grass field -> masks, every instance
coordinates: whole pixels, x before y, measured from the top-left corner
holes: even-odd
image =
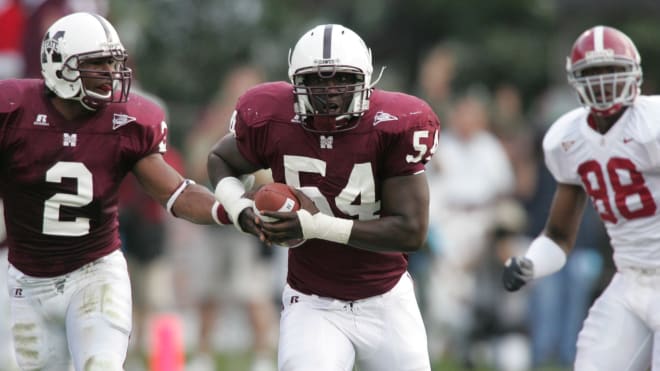
[[[251,355],[248,353],[242,353],[234,352],[232,353],[218,353],[215,358],[216,362],[216,371],[249,371]],[[450,360],[438,360],[432,364],[432,371],[496,371],[496,368],[482,366],[470,369],[467,369]],[[134,359],[131,363],[132,365],[127,364],[126,371],[157,371],[155,370],[149,370],[146,366],[146,359],[141,362]],[[548,367],[534,370],[535,371],[569,371],[569,369],[561,368]],[[358,368],[353,371],[359,371]]]

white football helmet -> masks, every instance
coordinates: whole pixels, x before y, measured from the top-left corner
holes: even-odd
[[[105,103],[120,102],[127,101],[130,89],[132,70],[125,65],[127,54],[114,27],[104,18],[95,14],[80,12],[62,17],[50,26],[43,39],[41,49],[41,60],[42,74],[47,87],[60,98],[78,100],[87,108],[93,110]],[[114,71],[105,73],[94,70],[80,68],[81,63],[88,59],[111,58],[115,60]],[[86,89],[81,78],[109,80],[111,88],[105,94]]]
[[[603,26],[595,26],[582,33],[575,42],[567,59],[566,66],[568,82],[577,92],[582,104],[590,108],[593,113],[600,116],[607,116],[618,112],[625,106],[630,105],[639,94],[642,80],[641,58],[636,47],[630,38],[620,31],[611,27]],[[595,74],[584,73],[587,69],[598,67],[604,68],[612,67],[612,71]]]
[[[344,26],[336,24],[317,25],[304,34],[289,53],[289,64],[288,75],[294,87],[295,102],[294,109],[306,129],[314,131],[343,131],[357,126],[357,120],[350,119],[363,115],[368,109],[371,89],[377,82],[371,82],[373,68],[371,51],[357,34]],[[353,75],[350,81],[332,88],[316,86],[312,89],[305,77],[312,77],[316,80],[334,78],[336,74]],[[329,109],[329,97],[343,94],[344,102],[339,112]],[[332,121],[332,125],[324,125],[324,128],[314,127],[308,118],[316,119],[321,118]]]

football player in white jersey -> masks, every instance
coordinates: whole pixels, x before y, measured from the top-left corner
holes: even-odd
[[[639,95],[642,78],[641,59],[633,41],[620,31],[607,26],[596,26],[583,32],[574,43],[566,65],[569,84],[576,90],[583,107],[570,111],[558,119],[547,132],[543,142],[546,164],[558,183],[545,229],[530,245],[524,256],[513,257],[507,262],[503,275],[504,287],[513,292],[531,280],[549,275],[561,269],[574,242],[580,219],[588,196],[604,222],[613,248],[613,257],[617,271],[606,289],[591,308],[578,338],[575,371],[613,371],[660,370],[660,346],[653,347],[655,334],[660,334],[660,217],[658,209],[660,194],[660,97]]]

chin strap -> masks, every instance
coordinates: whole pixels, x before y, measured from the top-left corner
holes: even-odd
[[[96,111],[103,105],[99,102],[94,100],[89,98],[90,97],[83,97],[79,99],[78,100],[84,108],[90,111]]]
[[[595,115],[596,116],[602,117],[606,117],[614,115],[621,111],[625,106],[621,103],[617,103],[608,109],[604,110],[599,110],[592,107],[591,108],[591,113]]]
[[[374,87],[380,80],[381,79],[386,68],[386,66],[382,66],[378,76],[370,85],[369,87],[370,89]]]

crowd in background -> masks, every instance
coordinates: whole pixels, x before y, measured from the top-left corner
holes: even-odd
[[[395,69],[386,70],[382,88],[404,90],[425,99],[440,117],[442,128],[438,150],[428,168],[431,193],[431,224],[426,249],[410,257],[410,270],[417,284],[418,297],[428,329],[431,355],[435,359],[451,358],[467,370],[482,364],[498,370],[526,370],[549,366],[569,369],[575,354],[576,337],[589,305],[613,271],[607,237],[596,213],[588,206],[574,250],[561,272],[536,282],[518,294],[506,294],[499,281],[504,257],[517,255],[541,232],[554,189],[554,181],[544,166],[540,141],[549,124],[561,114],[579,103],[564,81],[560,69],[568,45],[553,55],[558,71],[543,71],[561,78],[550,77],[534,97],[513,81],[500,80],[495,84],[462,74],[468,57],[459,43],[438,43],[428,46],[409,62],[414,65],[414,77]],[[215,355],[223,351],[247,353],[253,371],[274,370],[278,299],[286,274],[286,248],[269,248],[231,228],[197,226],[176,221],[133,188],[129,177],[124,186],[121,219],[123,242],[133,279],[136,322],[127,371],[146,368],[140,355],[148,351],[148,321],[153,314],[175,312],[182,316],[190,371],[212,369]],[[172,132],[168,161],[198,183],[207,183],[206,156],[211,145],[226,132],[235,101],[247,88],[270,79],[285,79],[285,59],[273,61],[280,67],[272,68],[256,55],[206,79],[216,81],[214,93],[193,103],[186,98],[163,97],[149,82],[150,65],[135,65],[138,88],[158,95],[169,109]],[[46,27],[59,16],[77,10],[95,11],[113,19],[111,3],[99,0],[0,0],[0,78],[39,77],[39,46]],[[0,336],[0,370],[10,369],[9,336]],[[139,25],[124,25],[118,21],[118,32],[130,40],[140,34]],[[374,46],[376,65],[381,65],[379,50]],[[259,182],[268,182],[268,173],[259,174]],[[0,254],[6,267],[6,250],[0,246]],[[352,17],[326,20],[349,23]],[[0,300],[0,314],[6,310],[6,300]],[[289,25],[298,33],[304,25]],[[218,48],[233,40],[218,40]],[[185,74],[191,66],[171,74]],[[192,66],[204,63],[192,57]],[[263,48],[265,55],[276,46]],[[0,326],[0,335],[9,330]],[[158,5],[155,0],[143,6]],[[276,45],[287,51],[289,45]],[[644,85],[652,90],[654,83]]]

